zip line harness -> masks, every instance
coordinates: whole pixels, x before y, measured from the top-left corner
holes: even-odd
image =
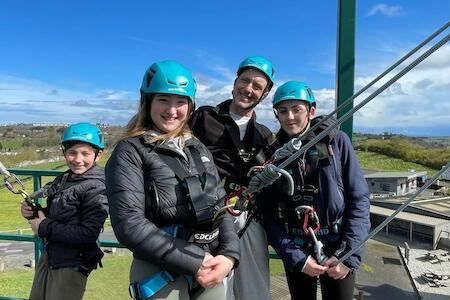
[[[31,207],[34,214],[26,219],[30,220],[38,218],[38,211],[42,209],[41,205],[34,200],[41,198],[46,198],[48,195],[48,191],[49,187],[47,186],[42,187],[41,189],[30,194],[25,191],[25,187],[23,183],[17,175],[8,171],[0,161],[0,174],[4,175],[4,184],[8,190],[15,194],[18,194],[22,196],[27,205]],[[76,265],[72,267],[73,270],[82,274],[83,276],[88,277],[90,273],[93,269],[97,268],[97,263],[99,267],[103,267],[102,263],[100,258],[92,268],[81,265]],[[45,245],[47,242],[45,238],[39,238],[38,247],[41,252],[45,252]],[[61,181],[60,186],[57,193],[61,193],[60,192],[64,186],[66,181],[69,174],[65,173]],[[21,188],[15,189],[11,181],[8,180],[8,178],[13,178],[14,182],[18,184]],[[99,240],[97,238],[97,242],[100,248]]]
[[[194,224],[202,226],[213,226],[214,219],[226,211],[218,207],[222,202],[218,199],[216,195],[218,183],[215,177],[207,172],[201,158],[199,151],[194,147],[186,147],[185,151],[191,154],[194,163],[197,169],[198,175],[190,175],[182,165],[178,158],[166,153],[160,149],[155,151],[164,163],[173,171],[179,183],[184,189],[188,198],[188,204],[195,217]],[[183,276],[188,285],[189,293],[192,294],[196,292],[196,288],[193,289],[193,275],[187,274],[179,274],[166,270],[162,270],[138,282],[129,284],[129,292],[132,299],[140,300],[153,296],[170,283],[175,281],[178,276]],[[195,231],[187,237],[188,242],[200,244],[206,247],[210,247],[213,242],[216,241],[219,235],[219,228],[213,228],[213,230],[205,231],[191,230],[180,225],[172,225],[159,228],[175,238],[182,236],[186,238],[186,232]]]
[[[426,44],[445,30],[450,26],[450,22],[447,22],[444,26],[439,29],[415,48],[404,56],[379,76],[364,87],[357,93],[346,100],[338,107],[317,124],[310,128],[299,137],[285,144],[278,153],[278,157],[288,157],[275,168],[271,167],[277,162],[277,158],[273,158],[267,162],[263,166],[262,172],[252,177],[248,189],[242,188],[233,194],[232,199],[226,197],[225,201],[227,210],[234,209],[233,214],[238,214],[237,210],[246,208],[251,200],[251,194],[259,191],[264,187],[273,183],[280,176],[273,173],[287,166],[303,154],[332,131],[336,127],[346,121],[357,111],[385,90],[391,85],[445,44],[450,40],[450,34],[448,34],[408,65],[390,79],[366,98],[339,118],[338,120],[318,134],[317,136],[301,147],[301,138],[308,135],[343,108],[353,103],[354,99],[365,91],[416,52]],[[435,176],[428,184],[423,186],[416,194],[409,199],[401,206],[384,222],[370,233],[368,237],[357,246],[332,264],[334,266],[342,262],[353,254],[364,245],[365,242],[379,231],[421,193],[424,189],[432,184],[438,177]],[[243,230],[247,228],[249,224],[245,224]],[[246,223],[251,222],[251,218],[248,218]],[[450,165],[446,164],[445,171]],[[437,174],[443,174],[443,170]],[[240,236],[244,233],[240,231]]]

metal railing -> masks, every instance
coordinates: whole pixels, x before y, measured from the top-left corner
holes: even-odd
[[[23,175],[32,176],[33,182],[33,190],[36,191],[40,190],[42,186],[42,177],[47,176],[56,176],[64,172],[63,171],[53,170],[44,170],[22,169],[9,169],[10,172],[19,175]],[[21,241],[29,242],[33,242],[35,247],[35,263],[37,264],[41,255],[40,244],[43,240],[36,235],[15,234],[7,233],[0,233],[0,240]],[[115,240],[100,240],[100,246],[104,247],[119,248],[127,248]],[[0,296],[0,300],[23,300],[22,298],[4,297]],[[271,259],[280,259],[274,251],[270,251],[269,255]],[[38,203],[41,203],[42,199],[38,199]],[[18,195],[18,200],[20,197]]]
[[[33,182],[33,191],[37,191],[41,189],[42,185],[42,177],[47,176],[56,176],[63,173],[63,171],[57,170],[44,170],[22,169],[9,169],[10,172],[16,175],[23,175],[32,176]],[[35,262],[37,263],[41,255],[42,255],[41,250],[40,243],[42,243],[42,239],[35,235],[4,233],[0,233],[0,240],[22,241],[29,242],[33,242],[35,250]],[[114,240],[100,240],[100,245],[103,247],[107,247],[126,248],[118,242]],[[37,201],[40,205],[42,201],[40,197]]]

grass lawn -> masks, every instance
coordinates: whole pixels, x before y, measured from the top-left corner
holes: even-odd
[[[116,299],[129,299],[128,291],[129,267],[132,259],[131,255],[106,255],[103,261],[104,268],[101,268],[92,272],[89,278],[84,298],[82,299],[93,300]],[[27,298],[31,289],[32,282],[34,274],[34,270],[30,269],[20,269],[3,272],[0,272],[0,296],[18,297]]]
[[[400,171],[404,172],[409,169],[413,169],[417,171],[427,171],[427,175],[430,177],[437,173],[437,170],[433,169],[417,164],[405,161],[380,154],[372,152],[367,152],[357,151],[356,154],[362,168],[365,169],[375,170],[382,171]]]
[[[89,300],[120,299],[129,299],[128,291],[129,269],[132,258],[130,254],[120,256],[116,255],[106,254],[103,263],[104,267],[96,270],[92,272],[89,278],[84,298],[82,299]],[[0,296],[19,297],[24,298],[28,297],[31,288],[34,272],[32,269],[19,269],[4,272],[0,272]],[[270,263],[271,273],[272,276],[284,273],[283,266],[280,260],[271,259]]]

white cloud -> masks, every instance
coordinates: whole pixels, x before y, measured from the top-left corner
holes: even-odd
[[[114,100],[129,99],[130,97],[130,92],[117,90],[101,90],[96,92],[96,98],[106,100]]]
[[[400,128],[405,132],[413,133],[416,128],[428,128],[430,133],[436,132],[450,135],[450,71],[450,46],[444,46],[356,113],[354,117],[355,132],[361,128],[371,130],[399,132]],[[94,91],[90,93],[66,89],[36,80],[24,79],[10,76],[0,75],[0,123],[23,122],[74,122],[83,121],[125,124],[135,112],[138,104],[138,95],[131,92],[111,89]],[[197,106],[206,105],[215,106],[220,102],[230,98],[234,77],[230,80],[218,79],[202,74],[195,74],[198,83]],[[256,109],[259,121],[276,131],[278,126],[273,114],[271,102],[276,88],[284,82],[275,82],[275,86],[267,98]],[[327,114],[335,108],[335,88],[324,87],[314,90],[318,105],[318,114]],[[362,73],[367,75],[355,78],[355,93],[382,72],[371,71]],[[399,71],[398,69],[355,100],[355,105],[364,99]],[[379,61],[380,66],[384,65],[384,61]]]
[[[38,122],[54,122],[69,123],[81,121],[115,123],[124,124],[134,114],[137,103],[137,96],[133,96],[130,92],[113,90],[101,90],[90,93],[66,89],[33,79],[20,78],[7,75],[0,75],[0,101],[1,105],[0,114],[0,123],[14,123],[21,122],[25,123]]]
[[[381,3],[372,7],[368,13],[367,14],[368,16],[372,16],[379,13],[390,17],[403,15],[403,11],[402,7],[397,5],[393,6],[390,6],[386,4],[382,3]]]
[[[364,107],[361,111],[355,118],[355,126],[367,128],[390,128],[403,127],[426,128],[434,128],[438,131],[444,130],[448,135],[450,132],[450,79],[448,75],[450,72],[450,46],[444,46],[408,73]],[[386,79],[382,80],[357,99],[361,101],[401,70],[399,69],[387,75]],[[371,77],[360,77],[356,79],[355,84],[357,87],[361,88],[375,78],[375,75]]]

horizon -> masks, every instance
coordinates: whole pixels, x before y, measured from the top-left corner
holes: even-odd
[[[372,135],[377,135],[381,136],[386,135],[404,136],[408,137],[425,138],[442,138],[446,139],[446,138],[450,139],[450,135],[441,135],[429,134],[415,135],[407,133],[397,133],[387,130],[380,132],[376,131],[371,132],[369,128],[367,131],[353,131],[353,134]],[[46,122],[26,123],[22,122],[10,123],[0,123],[0,127],[13,126],[43,126],[41,127],[50,126],[68,126],[73,123],[55,122]],[[91,123],[98,126],[105,127],[124,127],[127,125],[125,124],[98,123]],[[270,127],[266,124],[262,124],[269,128],[274,134],[279,130],[279,126],[277,123],[275,127]]]

